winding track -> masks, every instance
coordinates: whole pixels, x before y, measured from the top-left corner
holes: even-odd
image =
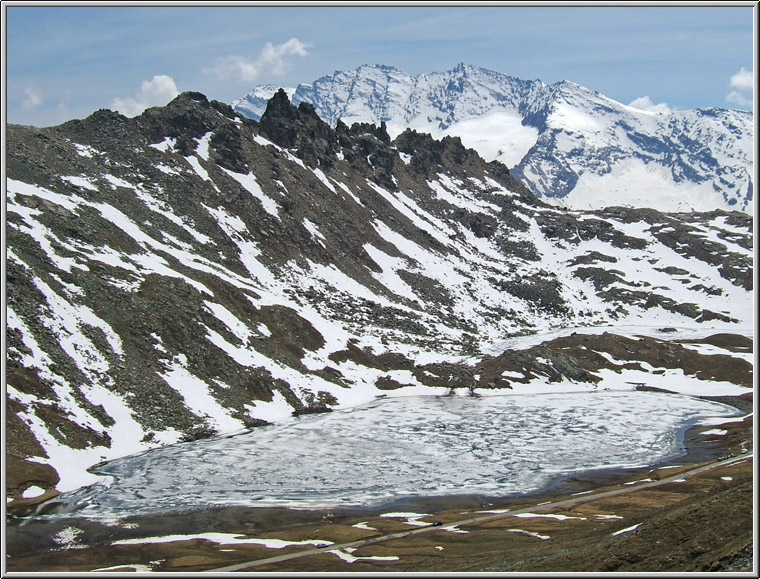
[[[659,480],[622,487],[607,491],[592,493],[554,502],[550,502],[499,513],[493,513],[449,523],[443,526],[430,526],[363,539],[347,543],[330,545],[330,549],[320,548],[314,548],[278,556],[266,558],[208,570],[207,572],[231,572],[284,561],[297,558],[349,548],[356,548],[380,542],[402,538],[412,535],[439,530],[462,525],[470,525],[521,514],[570,506],[603,498],[625,494],[674,482],[681,479],[688,478],[716,467],[727,465],[744,460],[752,460],[753,452],[725,460],[718,460]]]

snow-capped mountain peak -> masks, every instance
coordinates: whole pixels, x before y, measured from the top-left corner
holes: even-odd
[[[449,71],[410,75],[388,65],[364,65],[352,71],[340,71],[286,91],[294,103],[311,102],[318,115],[334,127],[339,119],[349,125],[355,122],[385,123],[392,138],[407,128],[429,133],[435,138],[458,135],[466,146],[475,149],[487,160],[502,161],[539,196],[566,207],[591,209],[614,205],[625,205],[671,211],[735,209],[753,213],[752,155],[754,135],[752,112],[720,109],[670,110],[665,106],[637,108],[617,101],[567,79],[548,86],[540,80],[524,80],[461,62]],[[232,105],[239,112],[255,120],[262,114],[273,87],[258,87]]]
[[[259,85],[242,98],[233,101],[232,106],[242,114],[250,118],[260,118],[260,114],[266,107],[268,101],[281,87],[274,85],[268,84],[266,85]],[[294,88],[283,88],[288,96],[291,100],[296,89]]]

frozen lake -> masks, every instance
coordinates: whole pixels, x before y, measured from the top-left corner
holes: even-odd
[[[499,496],[540,490],[559,476],[600,468],[645,466],[683,454],[682,431],[703,417],[737,415],[735,408],[686,396],[653,392],[613,391],[471,397],[405,397],[381,399],[364,406],[322,414],[307,415],[232,435],[170,446],[115,460],[93,470],[107,477],[103,483],[61,495],[60,500],[82,506],[77,515],[102,518],[228,505],[333,506],[379,505],[412,496],[475,495]]]

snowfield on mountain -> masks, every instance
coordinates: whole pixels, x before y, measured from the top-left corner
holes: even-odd
[[[311,102],[319,116],[333,126],[338,122],[385,123],[392,138],[409,127],[436,137],[459,136],[465,146],[476,149],[485,160],[498,160],[506,164],[513,174],[547,202],[574,209],[596,209],[617,205],[672,211],[709,211],[715,209],[753,211],[753,160],[754,122],[752,112],[712,108],[679,110],[662,105],[639,108],[619,103],[595,91],[568,81],[548,85],[538,80],[528,81],[463,63],[449,71],[428,73],[412,76],[389,66],[365,65],[285,89],[294,103]],[[232,103],[236,111],[258,120],[278,86],[261,85]]]

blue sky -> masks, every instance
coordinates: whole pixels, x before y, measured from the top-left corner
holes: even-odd
[[[143,106],[164,104],[178,91],[195,90],[220,101],[231,102],[259,83],[292,86],[364,64],[386,64],[410,74],[449,70],[462,61],[527,80],[539,79],[549,84],[563,80],[571,80],[626,104],[647,96],[652,103],[682,109],[705,107],[751,108],[755,4],[707,6],[648,6],[614,7],[484,5],[480,6],[265,6],[261,5],[205,6],[27,6],[4,3],[6,30],[6,122],[47,126],[86,116],[103,107],[135,115]]]

